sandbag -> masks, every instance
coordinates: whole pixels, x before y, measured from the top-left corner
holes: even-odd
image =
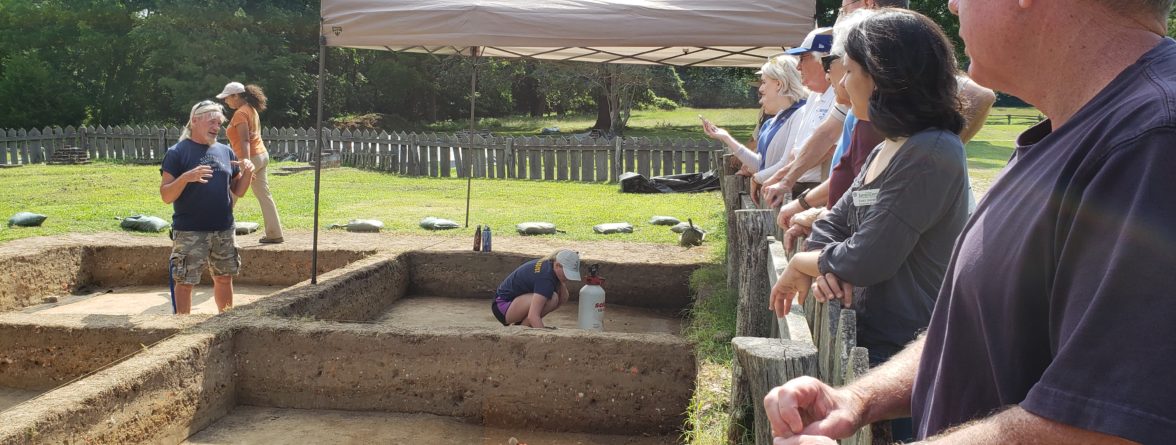
[[[668,216],[653,216],[648,222],[653,225],[658,225],[673,226],[678,224],[682,221],[674,217]]]
[[[328,227],[330,229],[339,228],[343,228],[350,232],[369,233],[379,232],[384,227],[384,223],[378,220],[362,219],[352,219],[346,224],[334,224]]]
[[[8,227],[16,226],[25,227],[34,227],[39,226],[47,219],[46,215],[39,214],[28,212],[19,212],[8,219]]]
[[[123,219],[120,223],[120,227],[126,230],[145,232],[159,232],[167,228],[171,224],[166,221],[158,217],[145,215],[134,215]]]
[[[671,227],[671,232],[682,234],[687,228],[691,227],[691,222],[682,222]],[[699,230],[704,234],[708,233],[707,231],[699,227],[695,226],[695,229]]]
[[[557,232],[556,226],[554,224],[546,222],[524,222],[516,225],[517,232],[521,235],[536,235],[553,234]]]
[[[429,230],[446,230],[460,228],[459,224],[453,221],[445,219],[432,217],[426,217],[419,222],[420,227]]]
[[[607,223],[595,225],[593,229],[595,233],[602,234],[631,233],[634,231],[632,225],[626,222],[621,223]]]
[[[258,230],[261,224],[254,222],[235,222],[235,235],[244,235],[252,233]]]

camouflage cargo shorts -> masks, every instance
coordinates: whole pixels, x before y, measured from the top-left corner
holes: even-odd
[[[235,230],[231,228],[223,231],[211,232],[177,230],[172,232],[173,248],[169,262],[169,269],[172,277],[177,284],[199,284],[203,272],[206,267],[211,268],[211,274],[215,276],[227,275],[234,276],[239,273],[241,262],[235,240]]]

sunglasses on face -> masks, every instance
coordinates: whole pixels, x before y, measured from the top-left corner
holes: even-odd
[[[825,72],[827,73],[830,71],[832,63],[840,58],[840,56],[831,54],[821,57],[820,61]]]

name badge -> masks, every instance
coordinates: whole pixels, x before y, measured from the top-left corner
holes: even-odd
[[[878,189],[872,189],[868,190],[860,190],[852,192],[852,197],[854,205],[859,207],[870,206],[876,203],[879,191]]]

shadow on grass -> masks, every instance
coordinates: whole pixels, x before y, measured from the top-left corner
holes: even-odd
[[[970,168],[981,170],[998,170],[1004,168],[1013,152],[1013,148],[1007,143],[995,143],[987,141],[972,141],[967,146],[966,150]]]

